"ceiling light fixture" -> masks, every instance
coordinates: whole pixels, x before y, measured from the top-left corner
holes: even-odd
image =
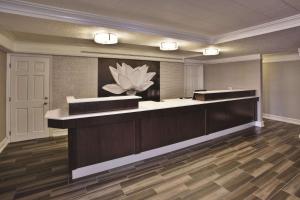
[[[96,33],[94,36],[94,40],[96,43],[103,44],[117,44],[118,42],[118,38],[115,34],[111,33]]]
[[[177,42],[174,42],[168,41],[166,42],[161,42],[160,46],[160,50],[165,51],[171,51],[179,49],[178,48],[178,46]]]
[[[215,55],[219,55],[220,51],[218,48],[210,47],[209,48],[205,48],[203,51],[203,55],[208,56]]]

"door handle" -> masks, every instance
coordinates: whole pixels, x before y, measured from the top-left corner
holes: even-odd
[[[48,97],[43,98],[46,100],[48,100]]]
[[[44,102],[44,105],[48,105],[48,103],[46,102]]]

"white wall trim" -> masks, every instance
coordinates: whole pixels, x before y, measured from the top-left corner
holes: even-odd
[[[49,110],[52,110],[53,108],[53,76],[52,78],[53,70],[53,56],[51,55],[49,55],[49,98],[48,96],[49,100]],[[50,132],[49,130],[49,134],[50,136]]]
[[[256,127],[260,127],[260,128],[264,127],[264,121],[256,121],[255,124]]]
[[[241,62],[246,61],[259,60],[261,59],[261,55],[259,54],[253,54],[251,55],[239,56],[235,57],[223,58],[218,59],[206,60],[201,61],[201,63],[206,64],[217,64],[224,63]]]
[[[281,62],[298,61],[300,60],[300,55],[296,53],[295,54],[281,55],[271,55],[267,57],[263,58],[263,63],[270,63]]]
[[[161,155],[190,146],[220,137],[239,131],[255,126],[255,121],[250,123],[217,132],[204,136],[181,142],[163,147],[147,151],[141,153],[128,156],[108,161],[88,166],[76,169],[72,171],[72,178],[75,179],[104,171],[136,162],[150,158]]]
[[[272,120],[284,122],[293,124],[300,125],[300,119],[288,118],[288,117],[273,115],[264,113],[263,116],[264,118]]]
[[[9,140],[6,136],[0,143],[0,152],[1,154],[4,149],[9,143]]]
[[[191,40],[206,44],[208,43],[209,37],[204,35],[194,34],[182,31],[177,31],[173,29],[163,28],[162,27],[158,28],[153,25],[149,25],[139,22],[126,20],[119,18],[115,18],[83,12],[55,7],[36,3],[20,1],[16,0],[9,0],[5,1],[0,1],[0,11],[2,12],[21,15],[32,17],[54,20],[65,22],[97,26],[129,31],[145,33],[158,35],[185,40]]]
[[[11,129],[10,123],[11,125],[10,120],[11,111],[10,107],[11,103],[9,100],[10,95],[11,97],[10,91],[11,85],[11,71],[10,67],[11,59],[11,54],[8,53],[7,56],[6,80],[6,138],[8,138],[9,143],[10,141],[10,127]]]
[[[222,34],[213,38],[211,42],[215,44],[223,43],[236,40],[247,38],[255,36],[269,33],[287,29],[300,26],[300,14],[299,14],[273,21],[255,26],[250,27],[231,32],[224,34]]]
[[[68,130],[63,130],[61,131],[53,131],[51,135],[50,136],[50,137],[54,137],[67,136],[68,134]]]

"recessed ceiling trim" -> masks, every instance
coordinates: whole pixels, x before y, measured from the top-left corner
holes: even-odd
[[[96,26],[129,31],[144,33],[162,36],[184,40],[189,40],[197,42],[204,44],[208,44],[210,40],[209,36],[198,35],[180,31],[180,32],[172,30],[165,28],[159,28],[141,23],[130,21],[124,21],[124,19],[120,19],[103,16],[89,13],[66,9],[35,3],[26,2],[17,0],[5,0],[0,2],[0,12],[22,15],[32,17],[54,20],[65,22]]]
[[[208,60],[200,61],[204,64],[216,64],[225,63],[240,62],[256,60],[260,60],[261,59],[261,55],[259,54],[254,54],[250,55],[240,56],[224,58]]]
[[[299,61],[300,59],[300,58],[299,54],[293,53],[295,54],[281,55],[272,55],[265,57],[263,57],[263,63],[269,63],[284,62],[295,61]]]
[[[130,51],[127,49],[119,49],[119,50],[102,47],[103,48],[93,47],[86,47],[78,46],[70,44],[48,44],[41,42],[29,42],[13,41],[13,49],[9,49],[14,53],[29,54],[52,55],[53,56],[57,55],[62,56],[70,56],[93,57],[98,57],[113,58],[128,59],[145,60],[172,62],[184,62],[184,55],[166,54],[159,51],[155,52],[140,51],[140,53],[136,53],[136,50]],[[72,49],[72,51],[69,50]]]
[[[270,22],[259,25],[246,28],[224,34],[217,36],[210,41],[215,44],[216,44],[228,42],[232,41],[251,37],[255,36],[274,32],[283,30],[300,26],[300,14],[296,15],[295,15]]]
[[[89,54],[96,57],[111,58],[128,59],[143,60],[147,59],[146,60],[166,62],[176,62],[183,63],[184,61],[184,59],[182,58],[171,58],[160,56],[153,56],[139,55],[133,54],[135,55],[129,54],[125,54],[117,53],[119,54],[106,53],[95,51],[81,51],[81,53],[85,54]]]

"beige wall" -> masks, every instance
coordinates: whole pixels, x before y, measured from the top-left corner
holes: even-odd
[[[0,50],[0,143],[6,136],[6,53]]]
[[[185,78],[184,88],[185,92],[185,97],[192,97],[195,90],[203,89],[204,87],[204,85],[203,80],[204,82],[203,75],[203,64],[199,64],[191,63],[186,62],[184,65],[185,65],[185,70],[184,74]]]
[[[161,99],[174,98],[183,97],[184,95],[184,64],[182,63],[161,62],[160,65],[160,95]]]
[[[291,61],[287,62],[265,63],[263,65],[263,88],[264,92],[263,111],[264,113],[274,115],[296,119],[300,119],[300,111],[299,107],[300,97],[300,61]]]
[[[221,89],[228,89],[230,86],[234,89],[256,89],[257,93],[257,96],[261,96],[262,88],[262,69],[260,60],[256,60],[254,61],[248,61],[227,63],[215,64],[208,64],[204,65],[204,88],[208,90]],[[258,121],[262,120],[261,104],[262,100],[258,104]]]
[[[80,98],[97,97],[98,73],[98,59],[96,58],[81,57],[61,56],[53,56],[52,65],[52,109],[61,108],[67,109],[66,96],[75,96],[76,98]]]

